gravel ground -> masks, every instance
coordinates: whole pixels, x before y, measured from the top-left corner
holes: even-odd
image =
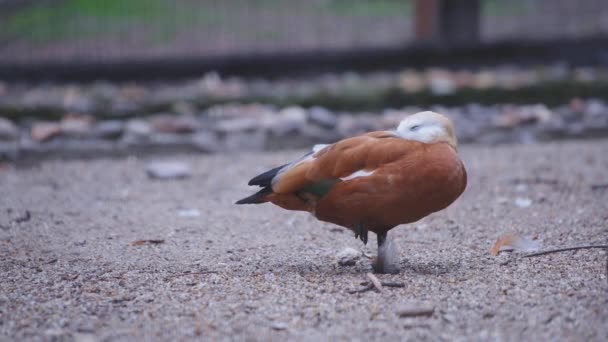
[[[288,212],[269,205],[236,207],[232,202],[253,191],[245,185],[250,176],[299,155],[302,151],[206,156],[176,155],[171,158],[191,163],[194,171],[190,178],[175,180],[150,180],[144,170],[149,159],[132,158],[85,161],[48,161],[21,170],[10,165],[0,169],[0,340],[186,340],[204,338],[232,340],[538,340],[603,341],[608,335],[608,288],[605,251],[596,249],[527,258],[516,252],[491,257],[488,250],[497,237],[509,230],[536,237],[544,248],[608,242],[608,175],[608,140],[531,145],[465,146],[460,150],[469,171],[469,186],[463,197],[448,209],[391,232],[401,254],[401,274],[377,276],[384,281],[403,282],[406,287],[352,294],[371,269],[369,258],[362,257],[355,266],[338,266],[335,256],[347,246],[375,254],[375,237],[366,248],[348,231],[329,224],[319,223],[305,213]],[[399,317],[411,308],[435,308],[429,316]],[[163,243],[133,242],[158,239]]]

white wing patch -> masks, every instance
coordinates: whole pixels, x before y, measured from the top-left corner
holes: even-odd
[[[359,170],[355,172],[348,176],[340,178],[343,181],[345,181],[361,177],[366,177],[372,175],[375,171],[376,170],[368,171],[363,170]]]
[[[298,159],[290,163],[277,172],[276,176],[272,179],[271,184],[272,185],[276,184],[280,180],[280,176],[285,172],[294,167],[303,163],[308,162],[315,159],[315,154],[319,151],[330,145],[331,144],[317,144],[313,146],[312,151]]]
[[[324,148],[330,145],[328,144],[316,144],[317,145],[314,145],[312,150],[314,154],[318,152]]]

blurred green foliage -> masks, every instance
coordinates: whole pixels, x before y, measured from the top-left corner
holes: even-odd
[[[254,25],[243,23],[242,18],[255,10],[255,15],[264,14],[264,20],[275,17],[298,15],[304,15],[314,26],[314,18],[320,16],[330,16],[347,20],[365,18],[372,20],[401,17],[406,21],[413,16],[414,0],[197,0],[57,0],[36,2],[3,15],[0,19],[3,23],[0,29],[0,39],[24,40],[33,43],[45,43],[66,41],[94,37],[109,37],[116,38],[126,34],[136,34],[139,40],[151,44],[161,44],[171,40],[178,34],[186,30],[198,30],[202,33],[212,34],[217,33],[232,34],[245,38],[263,41],[273,41],[285,39],[285,26],[269,29],[268,25]],[[537,0],[482,0],[482,15],[491,16],[517,16],[529,10]]]
[[[69,0],[57,3],[40,2],[25,7],[10,15],[5,21],[3,29],[7,34],[37,42],[45,42],[51,40],[61,40],[105,33],[111,33],[129,24],[135,24],[143,22],[162,19],[166,11],[167,2],[163,0],[132,0],[128,1],[118,0]],[[106,24],[100,25],[102,19]]]
[[[482,15],[489,16],[515,16],[522,15],[529,11],[531,7],[535,6],[535,0],[524,0],[526,1],[518,0],[481,0],[481,7]]]
[[[413,5],[412,1],[394,0],[357,1],[347,0],[330,0],[322,3],[323,5],[320,9],[336,14],[345,15],[368,16],[404,16],[409,17],[411,14]]]
[[[40,2],[18,9],[5,18],[0,33],[13,38],[23,39],[36,43],[67,40],[93,36],[114,35],[129,27],[145,27],[147,35],[154,41],[161,42],[172,38],[179,30],[194,27],[207,29],[220,26],[223,30],[234,31],[238,34],[270,40],[278,37],[281,33],[257,30],[253,27],[242,27],[239,22],[239,16],[246,14],[247,10],[253,8],[264,11],[272,16],[288,15],[294,11],[303,12],[312,17],[323,14],[358,17],[365,16],[378,18],[385,16],[397,16],[408,17],[411,13],[411,0],[385,0],[363,1],[341,0],[312,1],[308,3],[291,0],[286,1],[276,0],[222,0],[222,2],[185,0],[175,2],[168,0],[64,0],[66,1]],[[221,11],[216,10],[221,6]]]

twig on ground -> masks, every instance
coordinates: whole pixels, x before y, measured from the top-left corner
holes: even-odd
[[[366,275],[376,289],[380,292],[382,291],[382,285],[379,279],[371,273],[368,272]]]
[[[591,185],[591,190],[593,191],[604,190],[608,189],[608,183],[606,184],[595,184]]]
[[[581,245],[583,246],[578,246],[562,248],[547,250],[533,253],[525,255],[525,257],[532,257],[544,255],[561,252],[574,250],[587,249],[600,248],[604,249],[608,249],[608,245]]]
[[[348,291],[350,294],[359,293],[365,292],[373,289],[374,286],[373,285],[370,281],[367,285],[361,288],[353,290],[350,290]]]
[[[387,287],[404,288],[405,286],[405,284],[404,283],[390,282],[382,282],[382,285]]]
[[[423,306],[408,306],[397,310],[397,315],[402,318],[410,317],[427,316],[431,316],[434,314],[435,308],[432,306],[421,305]]]
[[[166,281],[180,277],[185,276],[195,275],[214,274],[218,273],[218,271],[210,270],[209,271],[193,272],[186,272],[175,274],[170,275],[166,277],[165,278],[164,280]]]
[[[145,245],[149,244],[150,245],[155,245],[162,244],[166,241],[165,240],[157,239],[149,239],[147,240],[137,240],[131,243],[131,245],[136,246]]]
[[[364,287],[362,287],[358,289],[347,291],[351,294],[366,292],[374,289],[375,288],[374,284],[370,281],[371,282],[364,282],[360,284]],[[401,288],[405,287],[405,283],[389,282],[385,282],[381,281],[380,284],[384,287],[388,287]]]

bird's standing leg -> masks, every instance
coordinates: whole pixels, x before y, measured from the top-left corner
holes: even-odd
[[[387,236],[387,232],[382,232],[384,233],[377,233],[377,240],[378,250],[383,245],[386,240]]]
[[[358,224],[355,228],[354,230],[355,232],[355,239],[360,238],[362,242],[366,245],[368,240],[368,231],[362,224]]]
[[[392,241],[387,241],[387,231],[382,233],[377,233],[378,254],[372,266],[375,272],[380,273],[386,273],[395,274],[399,272],[396,247]]]

